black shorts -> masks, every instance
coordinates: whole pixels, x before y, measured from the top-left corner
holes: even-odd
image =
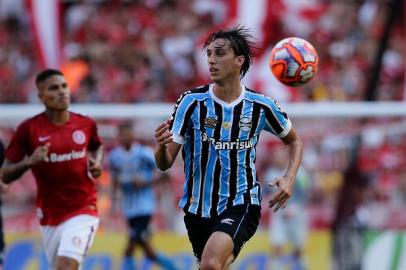
[[[185,213],[184,220],[188,234],[189,239],[192,245],[193,251],[199,262],[200,262],[204,248],[211,234],[217,231],[227,233],[232,238],[234,245],[233,255],[236,259],[242,247],[255,233],[258,227],[261,214],[261,207],[256,205],[245,204],[236,206],[226,209],[223,213],[216,217],[210,218],[203,218],[190,213]]]
[[[149,225],[151,220],[151,215],[146,215],[144,216],[139,216],[130,218],[127,220],[129,227],[129,234],[130,240],[138,242],[146,242],[150,235]]]

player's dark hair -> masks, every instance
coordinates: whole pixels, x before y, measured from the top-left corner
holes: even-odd
[[[130,129],[131,130],[133,129],[133,125],[134,126],[132,121],[123,121],[125,122],[121,122],[118,127],[118,129],[119,131],[126,130]]]
[[[237,56],[243,55],[245,59],[240,71],[240,77],[243,78],[248,71],[253,61],[253,57],[257,48],[249,29],[245,28],[242,26],[236,26],[232,28],[224,30],[220,30],[209,35],[205,42],[203,46],[203,50],[207,48],[213,41],[220,38],[224,39],[229,40],[231,48]]]
[[[56,75],[64,76],[62,72],[58,70],[54,69],[46,69],[37,74],[35,81],[36,85],[37,85],[42,82],[46,80],[50,77]]]

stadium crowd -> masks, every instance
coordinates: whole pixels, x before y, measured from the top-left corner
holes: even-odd
[[[227,24],[227,1],[188,1],[182,0],[158,1],[64,1],[62,9],[62,53],[65,60],[63,68],[76,70],[72,80],[73,97],[75,102],[119,103],[150,102],[174,102],[181,91],[206,81],[196,62],[196,55],[202,38],[215,26]],[[347,2],[333,1],[313,1],[316,8],[299,10],[302,14],[294,19],[288,14],[293,13],[290,1],[274,1],[272,8],[283,6],[272,13],[275,29],[262,47],[270,47],[283,37],[298,36],[305,38],[315,45],[321,60],[318,76],[309,84],[293,95],[286,101],[354,101],[363,100],[380,39],[383,34],[387,14],[386,1]],[[33,33],[24,10],[8,11],[4,8],[0,20],[0,42],[5,45],[0,49],[0,78],[4,87],[0,94],[0,103],[27,103],[36,101],[32,78],[38,68],[38,64]],[[392,30],[389,43],[383,59],[382,75],[378,91],[378,100],[403,100],[404,52],[403,22],[398,22]],[[300,9],[302,5],[300,1],[294,4]]]
[[[63,1],[62,52],[66,61],[61,68],[75,71],[70,82],[73,103],[117,103],[172,102],[186,89],[206,82],[205,76],[199,69],[196,59],[196,51],[200,52],[201,40],[213,27],[226,24],[227,5],[225,1],[213,0],[207,5],[201,1],[178,0],[162,1],[158,0],[141,1]],[[361,133],[361,143],[357,163],[363,172],[369,175],[368,198],[363,207],[370,210],[370,216],[381,215],[381,219],[369,219],[367,225],[379,228],[394,227],[406,228],[406,221],[399,212],[406,204],[406,130],[401,118],[369,121],[362,131],[358,120],[326,121],[316,128],[311,120],[298,121],[298,130],[302,133],[305,144],[304,166],[311,175],[311,194],[308,206],[313,227],[328,227],[333,218],[336,193],[343,179],[356,140],[347,139]],[[321,61],[318,75],[308,84],[293,92],[288,101],[362,101],[365,97],[365,91],[384,26],[387,10],[383,1],[367,1],[363,4],[357,1],[313,1],[318,3],[318,9],[304,13],[304,17],[312,23],[304,23],[297,29],[283,17],[274,12],[276,24],[285,25],[272,36],[267,46],[271,46],[282,37],[295,35],[304,37],[316,46]],[[33,103],[37,101],[32,77],[40,68],[36,53],[33,49],[34,39],[27,17],[23,9],[9,10],[3,7],[0,18],[0,79],[2,86],[0,92],[0,103]],[[397,24],[392,31],[390,41],[384,56],[380,82],[378,88],[378,100],[404,100],[404,38],[401,24]],[[5,215],[14,219],[15,229],[28,229],[35,221],[35,217],[26,214],[35,212],[26,205],[32,205],[34,189],[30,175],[26,175],[24,180],[13,185],[14,191],[5,196]],[[174,195],[164,187],[158,188],[160,203],[158,218],[154,221],[159,228],[176,228],[175,205],[181,191],[181,164],[171,174]],[[109,216],[109,177],[107,169],[100,181],[100,208],[105,216]],[[100,133],[106,143],[107,152],[115,145],[115,123],[100,122]],[[0,135],[8,143],[12,130],[11,125],[0,125]],[[262,151],[271,151],[275,145],[274,141],[264,138]],[[274,165],[268,163],[262,167],[261,174]],[[288,11],[288,1],[274,1],[285,6]],[[259,158],[258,163],[265,162]]]

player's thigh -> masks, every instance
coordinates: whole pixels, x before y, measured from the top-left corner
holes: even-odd
[[[200,262],[202,256],[203,250],[209,238],[212,233],[211,229],[212,223],[212,219],[202,218],[197,216],[189,213],[184,215],[184,221],[187,231],[189,240],[192,246],[193,252],[198,261]]]
[[[63,224],[63,229],[57,254],[58,257],[64,257],[76,260],[80,265],[86,255],[89,248],[92,244],[99,224],[99,218],[94,216],[86,215],[80,215],[70,219]]]
[[[214,232],[209,238],[204,248],[202,256],[201,263],[202,268],[209,266],[218,266],[222,269],[227,269],[225,267],[230,265],[234,258],[233,252],[234,246],[233,239],[227,233],[221,232]]]
[[[270,242],[271,242],[273,246],[282,246],[287,243],[288,239],[287,232],[287,223],[283,217],[283,213],[279,212],[275,212],[277,213],[271,213],[273,216],[269,226],[269,232]]]
[[[62,230],[62,226],[60,225],[58,226],[40,226],[40,232],[42,239],[42,243],[44,250],[46,256],[49,264],[52,268],[55,268],[56,266],[57,257],[57,253],[60,241]]]
[[[237,258],[240,251],[243,246],[255,233],[259,225],[259,221],[261,214],[261,210],[260,206],[256,205],[244,204],[246,205],[242,205],[234,206],[224,211],[217,219],[215,224],[212,228],[212,232],[222,232],[228,234],[231,238],[233,242],[234,246],[233,251],[234,259]]]
[[[78,270],[79,268],[79,262],[76,260],[75,259],[62,256],[58,256],[56,260],[56,270]]]
[[[140,216],[128,218],[127,223],[128,221],[129,231],[129,236],[130,240],[137,243],[141,243],[141,244],[148,241],[151,235],[150,225],[151,219],[151,215],[146,215],[144,216]]]
[[[286,228],[290,239],[291,244],[296,248],[302,249],[305,244],[307,239],[308,231],[307,215],[303,212],[299,212],[292,218],[289,221]]]

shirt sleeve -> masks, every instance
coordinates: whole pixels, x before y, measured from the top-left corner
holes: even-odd
[[[108,165],[110,173],[113,177],[116,177],[119,173],[119,169],[116,164],[115,159],[115,154],[114,150],[112,151],[111,151],[108,157]]]
[[[27,154],[28,156],[29,148],[29,127],[28,122],[24,122],[19,126],[17,128],[13,135],[10,143],[6,150],[5,154],[5,158],[6,158],[12,162],[18,162],[22,160]]]
[[[146,164],[151,170],[155,170],[156,166],[154,155],[154,153],[153,149],[149,147],[145,147],[145,150],[143,154],[144,157],[143,158],[146,163]]]
[[[279,138],[284,138],[289,132],[292,126],[291,122],[287,115],[281,108],[277,102],[270,98],[267,98],[265,103],[263,107],[265,115],[265,124],[264,129],[270,132],[275,135]]]
[[[181,95],[176,104],[173,111],[171,121],[172,119],[170,128],[173,135],[173,141],[179,144],[185,144],[189,136],[188,135],[190,120],[192,114],[195,107],[196,107],[197,103],[190,95],[190,90]]]
[[[88,150],[93,151],[97,149],[102,143],[100,139],[98,134],[98,130],[97,125],[95,121],[91,119],[91,132],[89,141]]]

